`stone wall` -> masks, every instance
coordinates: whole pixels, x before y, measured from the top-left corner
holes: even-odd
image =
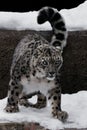
[[[63,56],[64,58],[64,62],[61,71],[61,77],[62,93],[73,93],[77,92],[81,90],[87,90],[87,31],[76,31],[74,32],[69,32],[68,38],[67,41],[67,45],[64,50]],[[30,33],[34,32],[29,30],[23,31],[5,30],[0,30],[0,99],[6,97],[7,95],[8,86],[9,80],[9,74],[12,58],[12,54],[13,56],[14,49],[23,36],[24,36],[29,33]],[[45,37],[48,41],[50,41],[52,33],[49,31],[44,31],[40,32],[36,32],[38,33]]]

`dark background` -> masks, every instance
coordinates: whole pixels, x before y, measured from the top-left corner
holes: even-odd
[[[1,0],[0,7],[0,11],[5,11],[20,12],[24,12],[36,10],[36,11],[40,9],[41,7],[46,6],[51,6],[57,8],[58,10],[65,9],[63,8],[68,9],[73,8],[78,6],[80,4],[84,2],[86,0],[26,0],[28,1],[24,0],[20,0],[22,1],[15,0],[14,2],[14,0],[8,1],[10,0],[5,1],[7,0],[3,0],[2,2]]]
[[[62,93],[75,93],[82,90],[87,90],[87,30],[85,31],[71,31],[68,33],[67,46],[64,48],[63,57],[64,60],[62,68],[61,67],[60,83],[62,87]],[[33,33],[38,33],[43,36],[43,37],[49,41],[51,40],[52,35],[52,31],[40,31],[38,32],[31,30],[18,31],[14,30],[0,30],[0,99],[6,97],[7,95],[8,90],[9,86],[10,74],[10,67],[12,62],[12,58],[13,56],[14,50],[18,43],[25,35],[30,34],[33,36]]]

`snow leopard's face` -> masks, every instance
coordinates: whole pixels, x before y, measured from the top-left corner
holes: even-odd
[[[49,80],[54,80],[57,73],[61,66],[63,61],[62,57],[61,50],[52,46],[47,45],[43,45],[42,47],[42,45],[38,47],[35,51],[33,56],[32,57],[31,64],[30,62],[31,70],[33,70],[33,75],[37,77],[38,78],[45,78]]]

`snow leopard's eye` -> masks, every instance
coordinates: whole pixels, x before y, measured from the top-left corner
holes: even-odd
[[[42,65],[47,66],[48,64],[48,62],[47,61],[43,59],[42,61]]]

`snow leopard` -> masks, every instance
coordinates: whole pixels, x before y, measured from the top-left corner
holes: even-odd
[[[7,104],[5,108],[5,111],[11,113],[20,111],[19,110],[18,104],[23,105],[27,107],[33,107],[41,109],[41,108],[46,107],[47,101],[51,100],[50,101],[52,107],[51,112],[53,117],[58,119],[62,121],[64,121],[68,118],[68,114],[67,112],[62,110],[61,107],[61,87],[59,77],[59,72],[61,67],[63,63],[63,57],[62,55],[63,49],[66,45],[67,37],[67,31],[64,19],[63,18],[59,12],[55,8],[51,7],[44,7],[39,10],[38,14],[37,19],[38,24],[42,24],[48,20],[52,27],[53,35],[51,41],[49,42],[39,34],[35,32],[34,33],[30,33],[22,39],[21,40],[18,44],[14,52],[11,68],[10,73],[10,80],[9,84],[10,88],[8,92]],[[37,95],[37,100],[36,104],[30,103],[28,99],[29,98],[30,98],[35,95]]]

